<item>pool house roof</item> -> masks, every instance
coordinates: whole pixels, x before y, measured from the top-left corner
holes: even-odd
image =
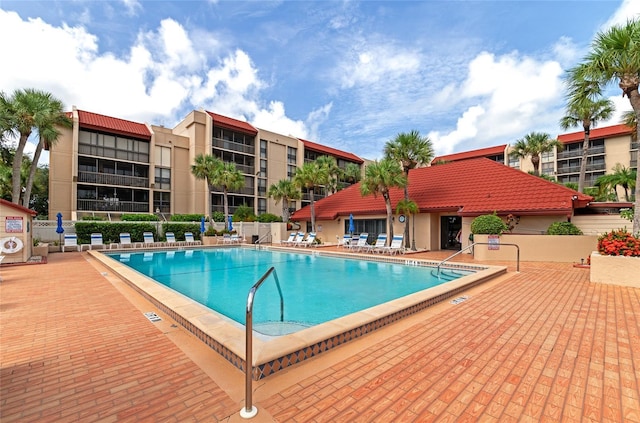
[[[585,207],[593,198],[563,186],[523,172],[485,158],[476,158],[411,170],[409,174],[409,198],[417,203],[421,213],[440,212],[455,212],[461,216],[476,216],[495,212],[499,214],[536,215],[572,215],[575,208]],[[333,220],[340,216],[357,215],[377,215],[386,214],[383,197],[364,196],[360,195],[360,182],[315,203],[316,220]],[[310,220],[310,207],[307,206],[292,214],[292,220]],[[404,195],[402,189],[393,188],[390,192],[393,210]]]

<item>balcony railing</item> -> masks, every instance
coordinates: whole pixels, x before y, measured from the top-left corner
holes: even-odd
[[[630,149],[631,150],[636,150],[640,149],[640,142],[636,142],[631,142]]]
[[[149,178],[120,175],[94,172],[83,172],[78,173],[78,182],[81,183],[99,184],[108,185],[125,186],[132,187],[140,187],[149,188]]]
[[[577,149],[579,150],[574,150],[558,152],[558,159],[564,159],[578,157],[582,157],[582,149]],[[604,146],[600,147],[592,147],[587,150],[587,155],[589,156],[605,154],[605,150]]]
[[[104,200],[82,199],[78,199],[78,211],[103,211],[126,212],[144,212],[149,213],[149,202],[140,202],[120,201],[116,198],[111,198]]]
[[[303,193],[302,196],[302,200],[305,201],[310,201],[311,197],[310,193]],[[322,199],[325,198],[324,194],[318,194],[314,193],[314,201],[317,201]]]
[[[213,138],[212,142],[214,147],[229,150],[236,151],[247,154],[255,155],[255,146],[243,144],[231,141],[218,138]]]
[[[558,174],[579,173],[580,171],[580,166],[559,166],[557,172]],[[602,164],[587,164],[586,170],[587,172],[598,171],[603,171],[607,169],[604,163]]]

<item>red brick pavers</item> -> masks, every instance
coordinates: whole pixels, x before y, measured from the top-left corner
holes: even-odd
[[[171,422],[200,421],[218,421],[238,411],[237,404],[95,269],[85,260],[86,253],[50,254],[48,264],[2,268],[0,287],[0,417],[1,422],[131,422],[154,421]]]
[[[279,422],[346,422],[373,421],[388,422],[441,421],[596,422],[640,422],[640,289],[593,284],[588,281],[588,270],[572,268],[571,264],[531,263],[523,266],[523,272],[423,321],[316,374],[308,375],[288,388],[265,399],[259,403]]]

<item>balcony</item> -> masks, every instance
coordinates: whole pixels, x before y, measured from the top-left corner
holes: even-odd
[[[325,198],[324,194],[320,193],[321,194],[314,193],[314,202],[322,199]],[[302,196],[302,200],[305,201],[309,201],[311,200],[311,196],[310,193],[303,193]]]
[[[218,138],[213,138],[212,142],[213,146],[222,149],[240,152],[246,154],[255,155],[255,146],[243,144],[231,141]]]
[[[126,212],[132,212],[149,213],[149,202],[142,202],[120,201],[116,198],[111,198],[106,200],[78,199],[78,211],[103,211]]]
[[[102,173],[92,172],[79,172],[77,179],[78,183],[82,183],[97,184],[115,186],[140,187],[145,188],[149,188],[149,179],[140,177]]]
[[[559,175],[563,174],[576,173],[580,173],[580,166],[559,166],[557,172]],[[605,164],[603,163],[601,164],[587,164],[586,170],[587,172],[602,171],[606,170]]]
[[[631,142],[630,146],[630,150],[636,150],[640,149],[640,142],[636,142]]]
[[[557,155],[558,160],[571,158],[582,157],[582,148],[577,150],[573,150],[558,152]],[[587,156],[600,155],[605,154],[605,150],[604,145],[600,147],[592,147],[587,150]]]

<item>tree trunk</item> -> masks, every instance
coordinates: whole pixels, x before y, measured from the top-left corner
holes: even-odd
[[[387,240],[384,245],[390,245],[389,243],[393,236],[393,220],[392,222],[393,215],[389,193],[384,193],[383,196],[385,203],[387,215]]]
[[[43,147],[43,142],[39,142],[36,148],[28,177],[26,184],[25,191],[22,200],[22,206],[29,208],[30,199],[31,193],[37,170],[39,158]]]
[[[283,205],[282,214],[283,219],[284,223],[287,223],[289,219],[288,202],[289,201],[285,198],[282,198]]]
[[[534,168],[534,174],[535,176],[539,176],[540,175],[539,172],[540,156],[538,155],[532,155],[531,160],[532,164]]]
[[[638,157],[636,168],[635,202],[634,211],[633,226],[632,233],[640,236],[640,157]],[[633,109],[635,112],[637,121],[640,122],[640,94],[637,88],[629,93],[629,99]],[[636,132],[640,141],[640,125],[637,125]]]
[[[409,226],[410,214],[407,214],[405,217],[404,236],[405,248],[409,249],[410,247]],[[409,199],[408,188],[408,184],[404,187],[404,191],[405,199],[408,203]],[[407,170],[406,176],[408,182],[408,172]]]
[[[12,202],[16,204],[20,204],[21,186],[21,170],[22,160],[24,149],[31,131],[29,133],[21,134],[17,148],[15,153],[14,160],[12,168]]]
[[[225,226],[228,228],[229,210],[228,205],[227,189],[226,186],[223,186],[223,207],[225,218]]]
[[[578,184],[578,190],[580,193],[584,193],[586,175],[587,161],[590,134],[589,133],[589,127],[585,127],[585,133],[583,143],[581,164],[580,165],[580,170]]]
[[[209,183],[207,178],[207,189],[208,187],[207,198],[205,203],[205,207],[208,207],[208,213],[210,218],[209,225],[211,227],[213,227],[213,222],[214,222],[213,218],[213,214],[211,197],[213,189],[213,186]]]
[[[316,233],[315,222],[315,216],[314,195],[314,190],[312,187],[309,192],[310,194],[310,200],[311,220],[311,226],[312,232]]]

